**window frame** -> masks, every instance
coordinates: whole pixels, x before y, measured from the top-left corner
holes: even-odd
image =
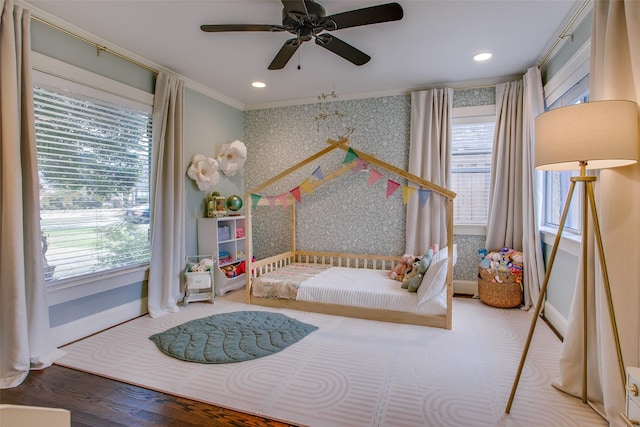
[[[146,92],[119,82],[58,60],[36,52],[32,52],[32,84],[48,84],[47,79],[48,75],[63,79],[82,86],[87,90],[93,89],[115,95],[121,102],[123,97],[135,104],[142,104],[153,107],[154,94]],[[51,283],[46,286],[48,301],[50,306],[89,296],[143,281],[148,278],[148,262],[136,265],[108,270],[60,280]]]
[[[555,104],[568,105],[569,103],[561,99],[573,91],[576,99],[580,93],[576,89],[585,78],[589,76],[591,52],[591,43],[588,39],[576,52],[558,72],[544,86],[544,93],[545,111]],[[546,240],[553,240],[558,232],[558,226],[546,220],[550,210],[549,203],[549,196],[547,192],[548,179],[551,172],[545,171],[543,175],[541,193],[541,208],[540,229]],[[577,214],[576,223],[576,228],[571,228],[566,224],[563,230],[562,237],[571,248],[575,249],[575,243],[582,240],[582,216]],[[576,209],[582,202],[582,191],[577,187],[571,203],[572,208]],[[561,200],[560,213],[564,207],[565,200]]]
[[[544,86],[543,90],[545,106],[551,106],[567,93],[590,72],[590,56],[591,44],[589,38]],[[557,235],[558,227],[546,223],[545,215],[547,210],[546,201],[546,186],[545,177],[541,181],[542,186],[540,200],[542,204],[541,208],[540,229],[544,243],[551,245],[553,244]],[[581,234],[582,224],[580,224],[580,233],[574,230],[564,229],[560,240],[560,249],[573,255],[578,256],[580,251]],[[574,200],[571,201],[572,205],[582,205],[579,195],[574,195]],[[582,216],[579,215],[578,221],[582,222]],[[563,209],[565,200],[563,202]]]
[[[483,123],[487,123],[491,121],[495,122],[496,108],[496,104],[487,105],[464,107],[457,107],[452,109],[452,119],[451,126],[462,124]],[[458,223],[454,222],[454,234],[463,235],[486,235],[486,223]]]

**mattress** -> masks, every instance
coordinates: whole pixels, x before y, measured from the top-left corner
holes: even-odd
[[[255,278],[252,288],[252,295],[256,297],[271,297],[329,304],[423,314],[446,315],[446,291],[431,300],[420,303],[417,293],[402,289],[399,281],[389,278],[389,270],[378,270],[359,268],[336,267],[312,264],[292,264]]]

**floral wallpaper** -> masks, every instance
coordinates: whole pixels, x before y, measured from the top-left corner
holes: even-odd
[[[355,129],[349,136],[350,146],[404,169],[408,159],[410,96],[401,95],[363,100],[337,101],[316,104],[250,111],[245,113],[244,138],[249,152],[245,168],[245,187],[246,191],[328,146],[327,138],[338,139],[350,129]],[[302,203],[297,205],[296,225],[297,249],[394,255],[404,251],[405,212],[400,191],[386,199],[386,178],[371,186],[367,186],[368,172],[348,173],[315,189],[312,195],[302,195]],[[258,258],[271,255],[289,248],[289,211],[278,205],[274,207],[261,207],[253,217],[254,251]],[[337,149],[262,192],[262,196],[273,196],[292,190],[320,167],[324,176],[342,167],[346,152]],[[327,119],[315,120],[324,115]],[[387,178],[400,179],[386,174]]]
[[[453,107],[456,108],[485,105],[495,105],[495,89],[494,85],[489,87],[460,89],[454,91],[454,98]]]
[[[477,281],[478,271],[478,267],[481,259],[478,254],[478,250],[485,246],[486,236],[470,235],[455,235],[454,240],[457,246],[457,250],[458,256],[456,265],[454,267],[454,279],[458,280],[473,281]]]
[[[349,146],[372,155],[403,170],[408,165],[410,121],[410,95],[402,95],[343,101],[331,99],[312,104],[245,111],[244,116],[244,140],[248,151],[244,176],[244,189],[249,192],[258,185],[328,146],[327,139],[349,134]],[[349,172],[316,188],[312,194],[302,194],[302,202],[296,205],[296,249],[338,252],[401,255],[405,248],[405,208],[400,190],[386,199],[386,183],[388,178],[404,183],[404,179],[382,171],[384,177],[371,186],[367,186],[368,172]],[[254,252],[257,258],[264,258],[290,249],[289,225],[291,220],[289,211],[276,202],[275,206],[259,206],[253,214],[253,238]],[[288,192],[308,178],[319,167],[325,176],[343,166],[345,152],[338,149],[315,161],[293,174],[258,193],[262,196],[274,196]],[[476,236],[455,236],[458,247],[458,261],[453,278],[465,280],[476,280],[478,263],[477,254],[478,244]],[[495,102],[495,91],[486,89],[454,91],[454,106],[480,105]]]

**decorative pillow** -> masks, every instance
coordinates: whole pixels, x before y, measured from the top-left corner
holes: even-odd
[[[447,247],[445,247],[434,253],[433,258],[432,256],[431,264],[434,264],[443,259],[449,258],[448,257],[448,251]]]
[[[432,258],[431,263],[424,276],[421,284],[417,291],[419,301],[418,303],[420,304],[435,298],[446,288],[446,280],[448,253],[448,248],[444,247],[437,252]],[[454,244],[453,249],[453,264],[455,265],[457,258],[457,245]]]
[[[419,300],[418,304],[426,302],[435,298],[445,290],[446,286],[446,279],[448,262],[447,257],[431,264],[424,276],[421,284],[417,291]]]

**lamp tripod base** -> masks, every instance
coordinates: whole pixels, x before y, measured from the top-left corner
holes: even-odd
[[[606,295],[618,360],[622,387],[625,393],[625,372],[618,331],[612,299],[603,246],[592,183],[598,179],[594,176],[586,176],[585,164],[581,164],[581,176],[572,177],[570,185],[558,230],[550,256],[549,261],[529,331],[505,411],[508,415],[510,412],[535,329],[545,296],[550,276],[563,231],[574,190],[577,182],[583,183],[584,193],[582,246],[583,272],[583,309],[582,390],[582,403],[588,403],[587,394],[587,385],[588,381],[587,368],[587,288],[588,267],[587,263],[588,237],[588,215],[590,210],[594,221],[595,232],[603,278],[605,294]]]

